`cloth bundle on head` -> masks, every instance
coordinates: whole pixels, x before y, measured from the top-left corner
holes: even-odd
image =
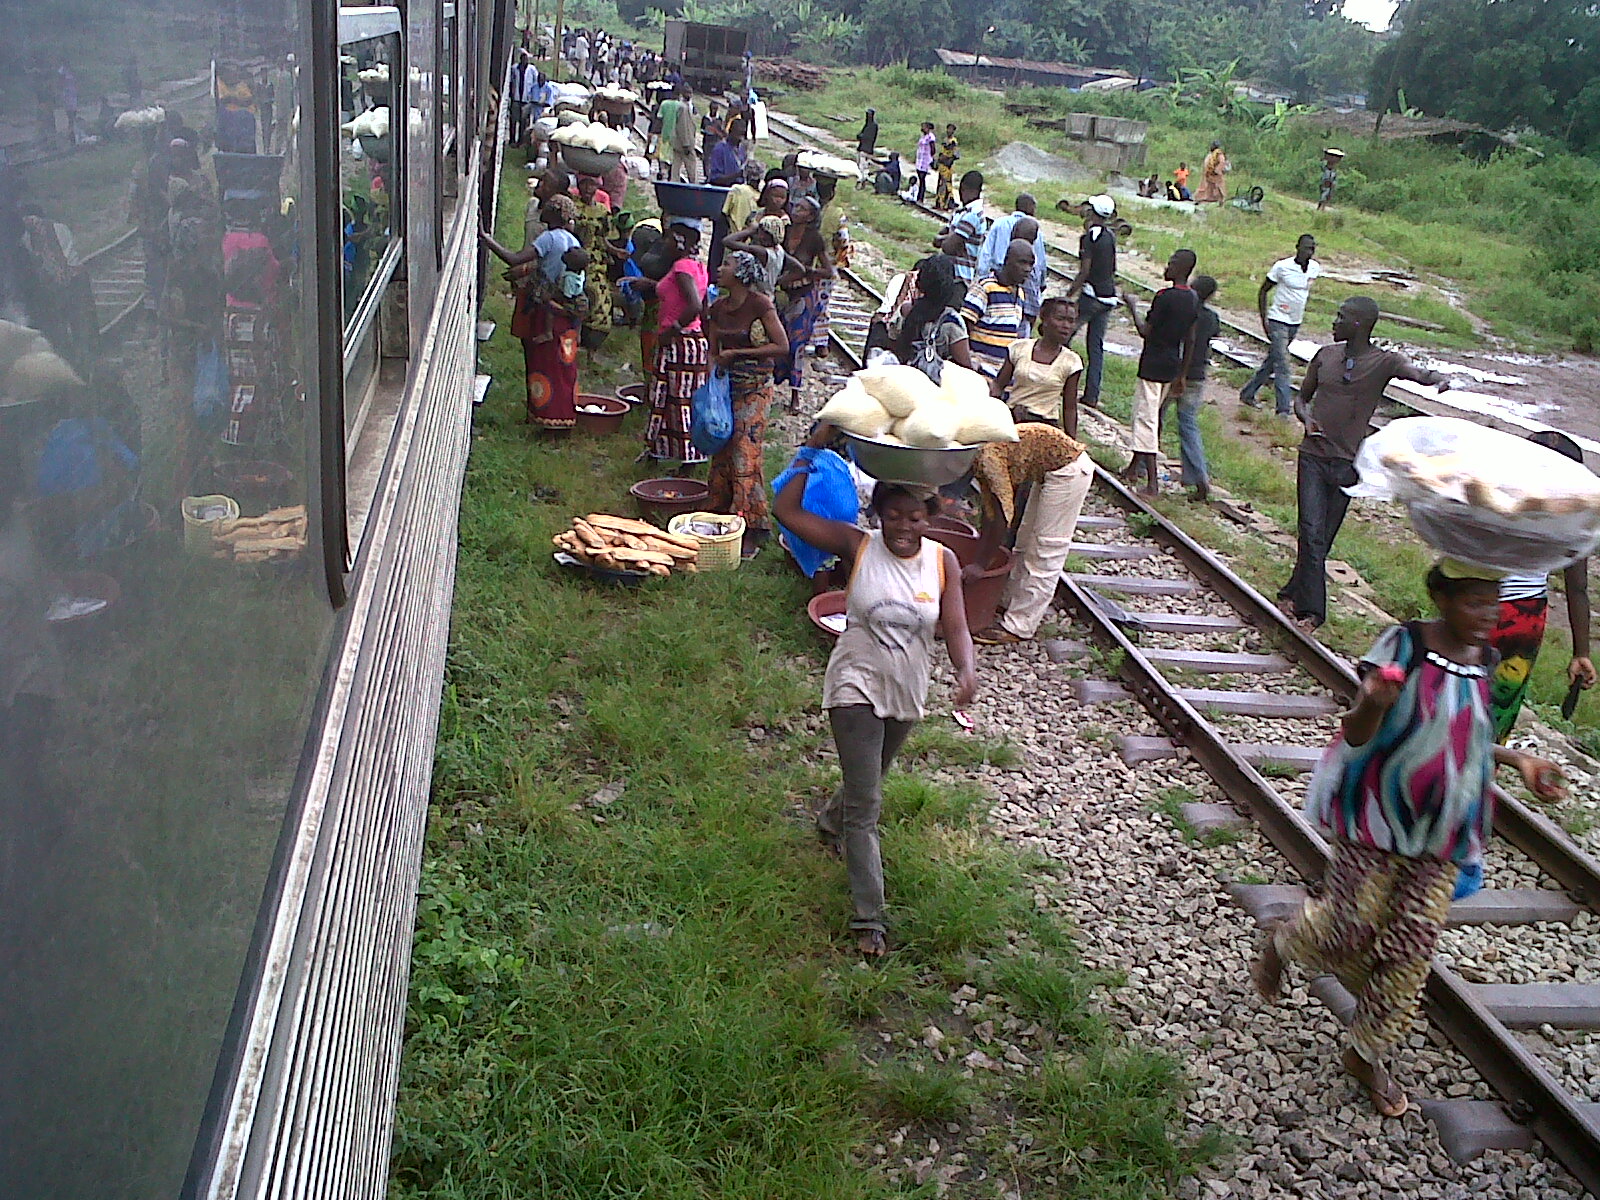
[[[568,223],[575,222],[578,216],[577,204],[567,195],[556,195],[545,201],[544,209],[552,215],[560,218]]]
[[[746,287],[756,289],[765,277],[764,270],[753,255],[744,251],[735,251],[729,255],[727,260],[735,278]]]
[[[768,215],[759,219],[756,224],[757,228],[766,233],[775,240],[781,241],[785,232],[785,227],[783,219],[775,215]]]
[[[1477,580],[1489,582],[1498,582],[1507,576],[1508,572],[1449,557],[1443,557],[1435,565],[1444,578],[1454,580]]]

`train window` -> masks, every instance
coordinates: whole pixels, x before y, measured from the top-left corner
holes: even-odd
[[[350,546],[358,546],[382,457],[380,448],[397,409],[407,339],[403,255],[407,92],[401,9],[391,6],[347,6],[339,8],[339,147],[341,303],[344,326],[343,416],[348,470],[346,503]]]

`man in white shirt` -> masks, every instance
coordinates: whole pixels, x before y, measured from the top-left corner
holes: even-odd
[[[1290,416],[1293,411],[1293,384],[1289,348],[1301,325],[1313,281],[1323,273],[1322,267],[1313,257],[1316,245],[1313,235],[1303,234],[1298,240],[1295,256],[1278,261],[1270,268],[1258,291],[1258,309],[1269,344],[1268,354],[1255,374],[1240,392],[1240,402],[1251,407],[1257,407],[1256,394],[1271,380],[1274,384],[1277,415]]]

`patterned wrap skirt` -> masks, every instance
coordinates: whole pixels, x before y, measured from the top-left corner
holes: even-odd
[[[791,387],[797,389],[802,386],[805,356],[814,336],[817,322],[824,309],[830,280],[821,280],[801,292],[793,294],[782,315],[790,349],[789,357],[781,361],[776,376],[780,382],[787,381]]]
[[[709,478],[711,510],[742,515],[748,528],[754,530],[770,530],[770,516],[768,492],[764,476],[764,440],[773,391],[771,374],[762,363],[730,369],[730,380],[734,419],[734,432],[728,443],[712,458]]]
[[[1546,632],[1548,609],[1548,595],[1501,601],[1499,621],[1488,642],[1500,655],[1490,686],[1490,703],[1496,743],[1503,745],[1516,721],[1529,689],[1531,675]]]
[[[512,330],[522,341],[525,363],[526,408],[529,422],[544,429],[563,430],[575,426],[575,404],[578,380],[579,324],[570,314],[550,304],[529,305],[527,312],[520,302]]]
[[[695,331],[679,334],[663,332],[658,340],[650,385],[650,412],[646,435],[647,454],[654,459],[678,461],[687,464],[704,462],[707,458],[690,441],[693,394],[706,382],[709,375],[709,346],[702,332]]]
[[[1348,1032],[1351,1046],[1369,1062],[1375,1063],[1410,1032],[1437,941],[1449,910],[1458,874],[1456,865],[1441,859],[1400,856],[1349,841],[1335,841],[1333,859],[1324,878],[1324,894],[1307,901],[1299,914],[1272,934],[1275,947],[1285,961],[1298,962],[1310,972],[1333,974],[1356,999],[1356,1011]]]

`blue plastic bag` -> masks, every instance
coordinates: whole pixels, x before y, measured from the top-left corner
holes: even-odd
[[[226,417],[229,410],[229,373],[222,350],[214,340],[200,345],[196,352],[193,398],[194,417],[203,429],[218,426]]]
[[[774,480],[771,486],[775,496],[798,474],[808,475],[804,488],[801,507],[808,512],[824,518],[855,523],[859,516],[859,499],[849,465],[834,451],[803,448],[797,454],[793,463]],[[833,555],[810,546],[779,523],[784,543],[807,578],[815,575]]]
[[[1468,864],[1461,867],[1456,886],[1452,895],[1452,900],[1462,900],[1478,892],[1484,886],[1484,868],[1482,862]]]
[[[695,447],[707,456],[716,455],[727,443],[734,433],[734,418],[731,400],[731,388],[728,373],[720,368],[713,368],[706,382],[692,395],[690,437]]]

